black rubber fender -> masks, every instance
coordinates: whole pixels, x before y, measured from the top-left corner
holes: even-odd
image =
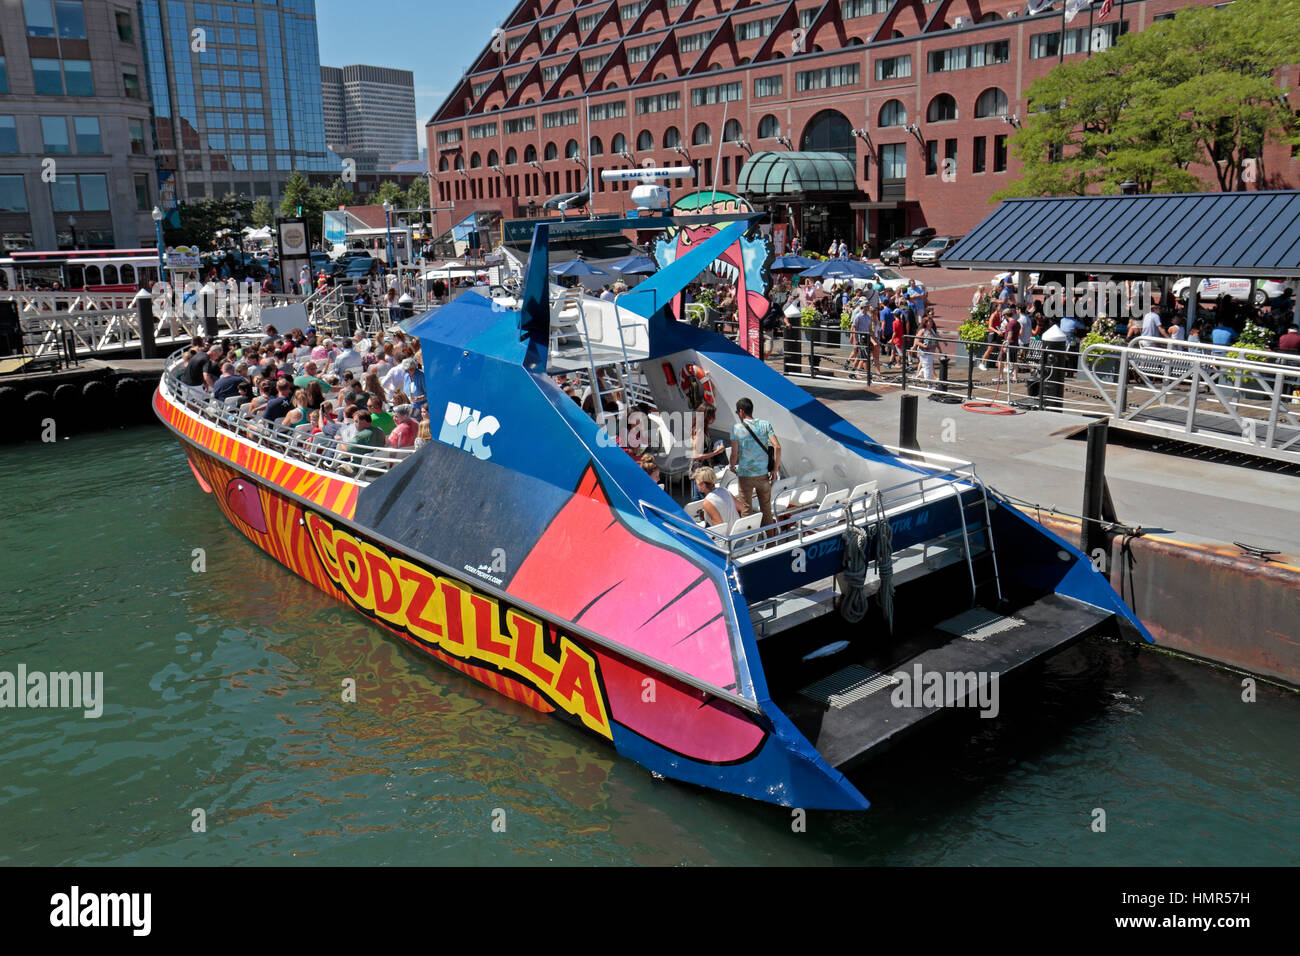
[[[20,432],[25,428],[23,416],[25,411],[22,394],[17,388],[5,386],[0,388],[0,421],[21,425],[23,427],[0,430],[0,442],[21,440]]]
[[[146,391],[139,381],[127,375],[118,379],[114,386],[115,403],[120,421],[126,424],[133,424],[144,421],[149,409]]]
[[[40,437],[43,430],[45,421],[54,417],[54,406],[51,394],[43,390],[37,389],[27,392],[23,398],[23,410],[21,419],[23,426],[24,437],[35,439]]]

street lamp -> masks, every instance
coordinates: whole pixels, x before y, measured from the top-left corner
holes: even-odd
[[[68,220],[71,233],[72,248],[74,251],[77,247],[76,222],[75,216],[69,216]]]
[[[392,270],[394,264],[394,260],[391,230],[391,215],[393,208],[391,201],[385,200],[382,204],[385,213],[386,221],[387,249],[387,267]]]
[[[158,281],[161,283],[165,281],[165,251],[162,226],[163,214],[159,207],[155,206],[151,212],[151,216],[155,224],[157,240],[158,264],[159,268]]]

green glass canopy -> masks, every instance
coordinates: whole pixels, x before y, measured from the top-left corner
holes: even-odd
[[[853,160],[837,152],[764,151],[754,154],[742,167],[737,182],[737,192],[765,196],[790,195],[804,193],[857,192],[856,174]]]

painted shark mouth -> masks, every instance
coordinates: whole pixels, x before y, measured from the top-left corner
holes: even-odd
[[[716,260],[708,266],[708,271],[732,283],[738,282],[741,275],[741,270],[731,263],[720,260]]]

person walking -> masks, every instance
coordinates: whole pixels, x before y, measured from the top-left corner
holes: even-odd
[[[742,517],[751,511],[751,499],[756,497],[769,538],[776,533],[775,520],[772,512],[771,495],[772,484],[779,476],[781,457],[781,447],[772,425],[768,421],[753,418],[754,403],[746,396],[736,402],[735,410],[738,421],[732,431],[730,463],[739,480],[738,506]]]

